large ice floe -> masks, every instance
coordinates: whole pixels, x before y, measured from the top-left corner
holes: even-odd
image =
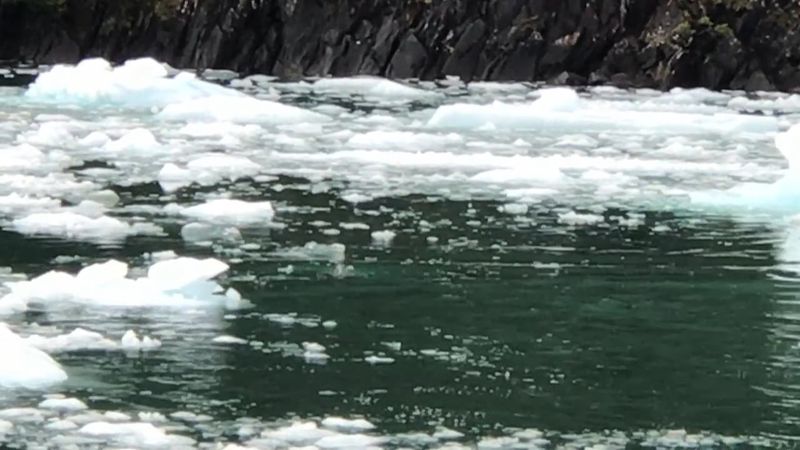
[[[472,129],[488,126],[511,129],[565,130],[576,129],[595,132],[629,130],[652,133],[700,133],[769,132],[777,130],[777,121],[772,117],[754,116],[726,113],[717,113],[710,115],[654,111],[627,110],[613,107],[606,103],[596,103],[582,99],[574,90],[566,88],[553,88],[540,91],[538,99],[528,102],[511,103],[495,102],[487,105],[473,104],[454,104],[439,107],[428,122],[428,127],[452,129]]]
[[[417,88],[398,82],[381,78],[364,76],[366,77],[320,79],[312,84],[311,89],[316,93],[339,95],[359,95],[369,99],[399,101],[430,100],[439,98],[441,94],[431,91]]]
[[[226,291],[212,279],[228,270],[228,265],[214,258],[200,259],[182,257],[155,262],[148,268],[146,276],[128,278],[128,265],[115,259],[87,266],[74,275],[59,271],[51,271],[27,281],[9,282],[5,286],[11,291],[0,299],[0,315],[26,310],[32,302],[46,307],[50,304],[63,302],[110,307],[177,307],[220,306],[237,307],[243,305],[240,296],[232,290]]]
[[[198,205],[186,207],[181,207],[177,205],[168,205],[166,209],[191,219],[217,224],[228,225],[247,225],[264,224],[270,221],[275,214],[271,203],[267,201],[253,202],[231,199],[214,199]]]
[[[58,65],[48,72],[42,73],[28,89],[25,96],[34,101],[53,103],[136,108],[161,109],[157,116],[165,120],[186,121],[226,121],[238,123],[293,123],[299,121],[326,121],[327,116],[271,101],[257,99],[234,90],[199,79],[193,74],[182,72],[172,75],[166,66],[150,58],[129,60],[116,68],[103,59],[87,59],[74,66]]]
[[[5,323],[0,323],[0,374],[0,388],[41,388],[67,380],[67,375],[57,362],[48,355],[10,330]]]

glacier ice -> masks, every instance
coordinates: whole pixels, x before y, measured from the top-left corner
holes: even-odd
[[[724,134],[742,132],[777,132],[778,123],[775,118],[762,116],[747,116],[739,114],[721,113],[710,115],[670,112],[628,110],[611,108],[603,104],[597,104],[581,99],[574,90],[564,87],[541,90],[539,99],[529,103],[504,103],[499,101],[486,105],[464,103],[440,106],[428,121],[428,126],[432,128],[455,129],[476,129],[491,123],[496,128],[517,129],[558,130],[604,131],[613,130],[646,131],[650,133],[711,133]]]
[[[62,382],[67,379],[67,375],[58,363],[45,353],[38,349],[16,334],[4,323],[0,323],[0,361],[4,362],[0,367],[0,388],[41,388]]]

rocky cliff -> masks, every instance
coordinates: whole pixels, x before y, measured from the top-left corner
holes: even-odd
[[[246,73],[264,73],[292,79],[307,76],[371,74],[390,77],[434,79],[450,75],[469,80],[542,80],[567,84],[608,84],[658,87],[702,86],[714,89],[800,89],[800,5],[794,0],[0,0],[0,61],[37,63],[72,62],[94,55],[117,61],[148,54],[178,67],[224,68]]]

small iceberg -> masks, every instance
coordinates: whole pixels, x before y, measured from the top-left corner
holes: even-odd
[[[68,377],[61,366],[48,355],[10,330],[5,323],[0,323],[0,361],[4,362],[0,366],[0,388],[26,388],[33,389],[45,387],[65,381]]]

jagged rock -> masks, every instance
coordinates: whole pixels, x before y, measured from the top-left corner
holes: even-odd
[[[290,79],[312,76],[371,74],[391,77],[437,79],[453,74],[466,81],[483,80],[551,81],[561,84],[588,83],[626,86],[691,87],[794,90],[800,87],[800,4],[787,0],[764,2],[752,0],[472,0],[183,0],[0,0],[0,61],[44,63],[71,62],[91,56],[101,56],[116,62],[139,56],[152,56],[179,67],[232,69],[244,73],[267,73]]]

